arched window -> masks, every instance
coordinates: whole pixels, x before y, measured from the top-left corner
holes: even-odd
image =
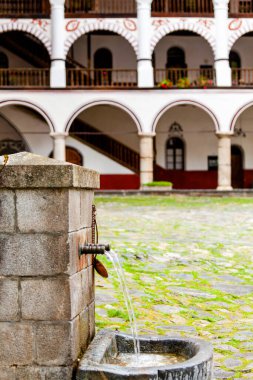
[[[167,50],[167,59],[166,68],[186,68],[187,66],[185,62],[185,54],[183,49],[177,47],[173,47]]]
[[[241,61],[240,57],[238,53],[234,51],[230,51],[229,58],[229,62],[230,66],[232,69],[235,68],[241,68]]]
[[[241,71],[239,70],[241,67],[241,61],[240,57],[238,53],[234,51],[230,51],[229,58],[229,63],[232,70],[232,78],[233,84],[238,85],[241,80]]]
[[[172,137],[167,140],[166,147],[166,168],[169,170],[184,170],[184,142],[178,137]]]
[[[172,81],[175,85],[176,84],[178,80],[182,78],[187,77],[187,69],[186,71],[187,66],[185,62],[185,55],[184,51],[180,48],[176,47],[173,47],[167,50],[167,60],[166,67],[168,71],[167,70],[167,75],[168,79]]]
[[[66,161],[73,164],[82,166],[83,164],[83,159],[81,154],[74,148],[70,147],[66,147]]]
[[[8,68],[9,66],[9,62],[8,57],[4,52],[0,52],[0,68]]]
[[[106,48],[100,48],[95,52],[94,57],[94,69],[98,69],[95,72],[95,83],[99,85],[104,85],[104,86],[112,84],[111,83],[112,74],[111,70],[113,65],[112,58],[112,54],[110,50]]]

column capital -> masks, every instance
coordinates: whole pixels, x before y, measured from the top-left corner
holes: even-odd
[[[150,8],[151,6],[151,4],[153,0],[136,0],[137,7],[143,7]]]
[[[50,135],[52,138],[57,139],[66,139],[64,138],[68,137],[69,134],[66,132],[51,132]]]
[[[216,132],[216,136],[219,138],[227,137],[231,137],[235,134],[231,131],[222,132],[218,131],[220,132]]]
[[[65,2],[65,0],[49,0],[51,6],[64,6]]]
[[[227,8],[229,3],[229,0],[213,0],[213,4],[214,8],[219,8],[224,9],[222,8]]]
[[[154,138],[152,137],[156,136],[156,133],[154,132],[139,132],[138,135],[140,137],[145,137],[143,138],[148,137]]]

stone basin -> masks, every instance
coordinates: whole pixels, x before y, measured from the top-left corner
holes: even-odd
[[[134,367],[129,366],[123,367],[118,365],[110,364],[112,358],[123,353],[133,353],[134,349],[133,340],[131,336],[114,331],[102,330],[96,336],[86,352],[80,361],[77,373],[76,380],[119,380],[123,379],[134,380],[199,380],[211,380],[212,376],[213,352],[211,344],[200,339],[172,338],[162,336],[150,337],[140,337],[140,349],[141,353],[159,354],[174,354],[184,356],[185,360],[177,364],[156,366]]]

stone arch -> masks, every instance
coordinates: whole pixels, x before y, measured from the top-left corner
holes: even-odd
[[[18,145],[20,145],[20,141],[21,141],[21,148],[24,149],[29,152],[31,151],[30,147],[25,136],[24,137],[16,127],[7,117],[0,114],[0,120],[1,124],[3,123],[9,127],[10,129],[14,131],[14,133],[20,137],[20,140],[19,142],[18,140]],[[4,141],[6,142],[10,142],[11,144],[14,143],[15,145],[15,140],[10,140],[8,139]],[[3,153],[1,149],[0,154],[1,156]],[[0,142],[3,142],[3,139],[2,141],[0,137]],[[24,144],[24,148],[23,146]]]
[[[65,130],[68,134],[70,129],[73,122],[80,113],[92,107],[100,105],[111,105],[112,107],[116,107],[122,110],[128,114],[131,118],[135,124],[137,128],[137,132],[140,133],[142,132],[142,128],[140,123],[137,117],[132,110],[131,110],[126,106],[120,103],[113,101],[103,100],[99,100],[101,101],[94,101],[80,107],[75,111],[67,123]]]
[[[51,133],[55,132],[55,129],[52,121],[45,111],[39,106],[33,103],[27,101],[17,100],[12,99],[14,100],[9,100],[1,101],[0,104],[0,109],[5,106],[14,105],[24,106],[25,107],[30,108],[37,112],[44,118],[47,123]]]
[[[155,47],[160,40],[165,36],[171,33],[176,31],[183,30],[194,32],[199,35],[203,37],[209,44],[213,52],[214,55],[215,51],[215,39],[213,35],[208,31],[199,25],[195,23],[188,21],[181,22],[173,23],[169,23],[162,27],[155,33],[151,39],[151,48],[152,52],[154,51]]]
[[[124,29],[120,24],[114,23],[106,21],[101,24],[99,21],[94,21],[96,22],[86,24],[81,26],[81,27],[71,33],[71,34],[65,41],[65,56],[67,56],[67,54],[70,48],[78,38],[79,38],[83,35],[93,31],[100,30],[104,30],[108,31],[113,32],[121,36],[127,40],[133,48],[137,56],[138,48],[138,43],[136,39],[133,35],[133,34]],[[76,21],[77,23],[77,20],[73,20]]]
[[[214,113],[207,107],[204,105],[200,103],[194,101],[188,100],[181,100],[179,101],[175,101],[169,104],[160,110],[153,122],[152,125],[152,132],[155,132],[159,121],[162,116],[163,116],[165,112],[174,107],[181,105],[191,105],[201,109],[207,113],[211,118],[213,122],[215,127],[215,131],[217,132],[220,130],[218,120]]]
[[[45,47],[50,55],[51,53],[51,44],[50,40],[46,34],[34,24],[28,23],[23,22],[19,20],[16,20],[18,21],[0,24],[0,33],[8,32],[13,31],[18,31],[28,33],[36,37]]]
[[[239,118],[244,111],[253,106],[253,101],[250,102],[241,107],[234,115],[231,122],[230,126],[230,130],[233,134],[235,126]]]
[[[234,30],[228,40],[228,47],[229,51],[230,51],[237,40],[244,35],[248,33],[253,31],[253,26],[248,24],[249,23],[243,23],[242,20],[236,19],[231,21],[236,22],[236,20],[239,24],[238,23],[239,28],[236,30]],[[230,22],[229,27],[231,24]]]

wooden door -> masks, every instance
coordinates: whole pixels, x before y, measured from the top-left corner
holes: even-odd
[[[242,150],[239,146],[235,145],[231,145],[231,177],[232,187],[235,188],[242,188],[244,187],[243,180],[243,157]]]

